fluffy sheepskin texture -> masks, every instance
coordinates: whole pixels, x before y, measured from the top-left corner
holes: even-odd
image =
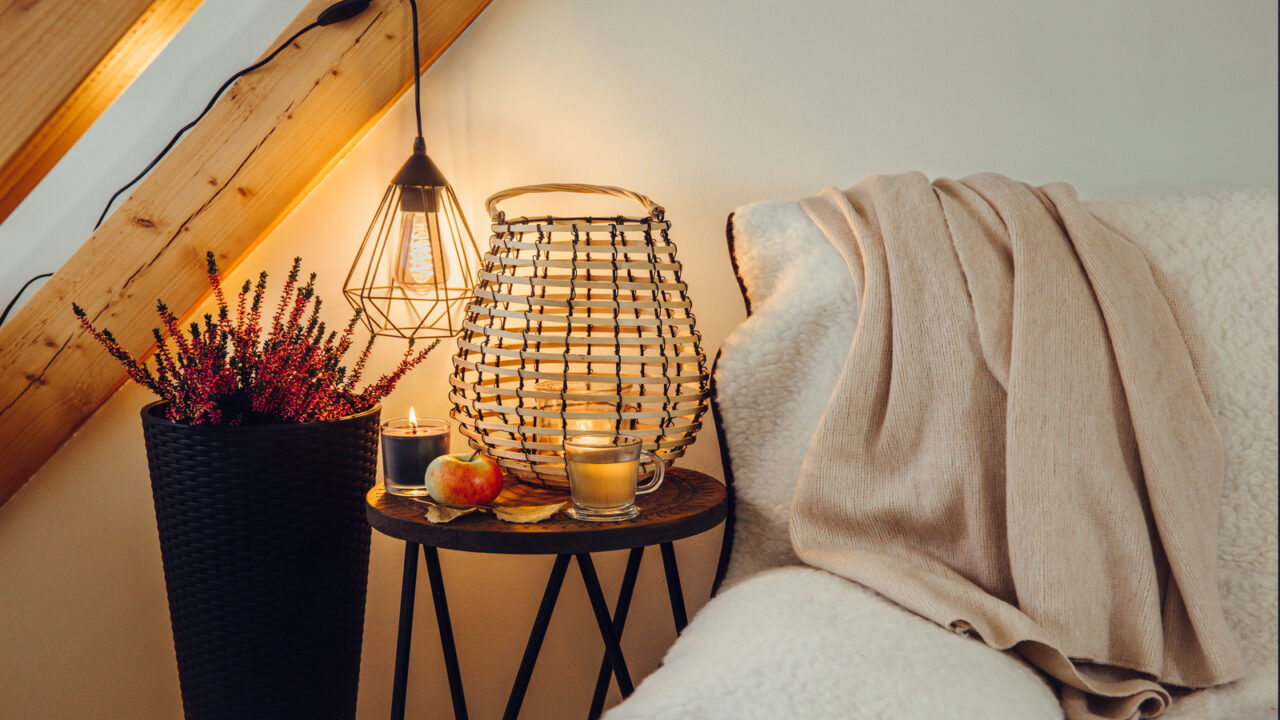
[[[662,668],[646,679],[631,698],[606,715],[607,720],[841,718],[927,718],[931,720],[1036,720],[1062,717],[1056,696],[1032,668],[1012,656],[990,650],[984,644],[944,631],[930,622],[880,598],[870,590],[823,571],[802,567],[772,569],[727,590],[704,608],[665,657]]]
[[[725,342],[717,373],[718,402],[736,493],[734,544],[722,592],[698,614],[655,673],[645,680],[632,698],[609,713],[609,720],[633,718],[1061,718],[1061,712],[1046,683],[1023,662],[930,624],[857,585],[809,568],[766,569],[799,564],[790,545],[787,523],[796,478],[813,432],[841,370],[854,329],[857,307],[846,265],[796,202],[773,202],[742,207],[732,219],[736,261],[753,313]],[[1140,245],[1158,261],[1194,314],[1217,382],[1219,415],[1227,462],[1219,544],[1220,584],[1228,623],[1241,643],[1250,673],[1237,683],[1179,698],[1163,718],[1245,720],[1277,717],[1277,216],[1275,191],[1246,191],[1097,201],[1087,204],[1099,218]]]

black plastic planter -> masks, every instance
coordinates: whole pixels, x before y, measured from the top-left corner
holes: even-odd
[[[332,422],[245,426],[188,426],[164,420],[160,402],[141,410],[185,715],[188,720],[298,719],[354,719],[371,533],[364,517],[364,495],[375,480],[379,408]]]

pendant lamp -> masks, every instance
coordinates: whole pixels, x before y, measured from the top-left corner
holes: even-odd
[[[451,337],[461,331],[461,314],[471,299],[480,254],[453,189],[426,153],[421,121],[419,41],[416,0],[410,0],[413,22],[415,111],[418,130],[411,155],[390,183],[369,226],[344,283],[344,293],[351,305],[361,311],[364,324],[376,335],[414,339]]]

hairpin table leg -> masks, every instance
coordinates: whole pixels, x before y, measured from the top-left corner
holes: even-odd
[[[665,542],[660,545],[665,572],[671,607],[677,635],[681,633],[688,623],[674,548],[672,542]]]
[[[504,720],[514,720],[518,715],[559,593],[568,567],[569,555],[562,554],[557,556],[547,583],[517,674],[506,708],[503,715]]]
[[[402,586],[396,654],[393,677],[393,693],[391,707],[391,720],[403,720],[405,711],[405,702],[415,596],[418,554],[419,544],[406,541],[403,568]]]
[[[631,549],[628,559],[614,612],[613,623],[614,631],[620,641],[625,625],[644,550],[643,546]],[[611,669],[607,653],[601,662],[594,694],[588,716],[589,720],[594,720],[601,715],[607,695],[611,674]]]
[[[576,556],[602,639],[605,645],[606,655],[613,668],[622,696],[627,698],[634,689],[617,636],[614,631],[613,624],[594,566],[589,553],[577,553]]]
[[[434,604],[454,712],[455,720],[467,720],[468,715],[454,639],[437,549],[427,545],[424,549],[424,557],[432,590]]]

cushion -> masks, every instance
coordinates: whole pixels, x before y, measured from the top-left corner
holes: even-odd
[[[1014,657],[990,650],[978,641],[954,634],[884,600],[870,590],[823,571],[800,566],[765,571],[721,593],[700,611],[665,658],[661,668],[643,681],[631,698],[605,715],[606,720],[661,719],[741,720],[794,718],[855,720],[893,718],[980,720],[1015,718],[1022,720],[1059,719],[1063,716],[1054,693],[1037,672]]]

